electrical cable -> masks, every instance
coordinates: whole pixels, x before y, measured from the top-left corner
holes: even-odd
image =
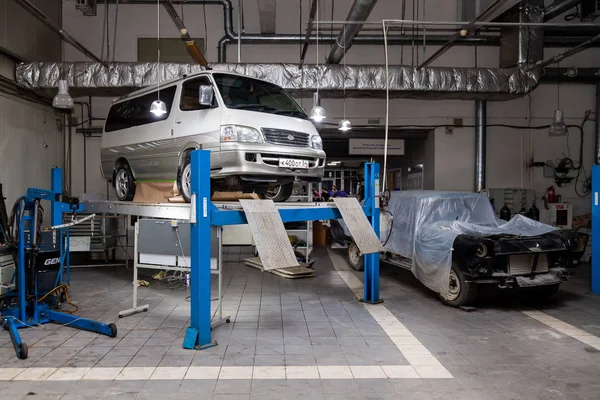
[[[115,57],[117,38],[117,28],[118,24],[119,8],[119,0],[116,0],[115,5],[115,17],[113,35],[113,48],[112,59],[113,63],[115,61]]]
[[[204,2],[202,3],[203,9],[203,15],[204,31],[205,35],[204,42],[204,54],[206,55],[208,39],[207,19],[206,16],[206,2]],[[182,14],[183,16],[183,12],[182,10]]]

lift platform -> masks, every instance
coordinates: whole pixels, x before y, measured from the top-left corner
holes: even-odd
[[[191,184],[192,194],[190,204],[138,203],[106,201],[83,201],[83,207],[86,212],[124,214],[145,217],[190,221],[190,261],[191,321],[182,346],[187,349],[202,349],[214,345],[211,340],[211,228],[229,225],[249,224],[262,260],[266,260],[267,268],[291,266],[278,264],[292,262],[289,258],[283,259],[277,253],[292,247],[283,228],[283,223],[290,222],[338,219],[343,217],[352,219],[353,223],[348,225],[351,233],[362,238],[359,248],[365,256],[364,281],[364,302],[379,303],[379,253],[382,249],[379,239],[379,163],[365,163],[365,200],[362,206],[354,199],[344,202],[344,214],[335,203],[274,203],[269,200],[254,200],[247,202],[211,202],[210,191],[210,151],[196,150],[191,154]],[[274,242],[275,237],[280,238]]]

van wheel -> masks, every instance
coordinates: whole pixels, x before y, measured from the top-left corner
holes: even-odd
[[[128,165],[123,165],[118,167],[115,176],[115,181],[114,185],[117,198],[121,201],[130,201],[134,199],[135,193],[135,181],[131,170]]]
[[[293,190],[293,182],[282,185],[268,185],[266,190],[264,194],[264,199],[269,199],[275,202],[284,202],[289,199],[292,194]]]
[[[364,257],[360,255],[360,252],[357,245],[353,242],[351,242],[348,247],[348,261],[351,268],[356,271],[364,271]]]
[[[187,203],[191,202],[191,162],[188,158],[177,180],[178,189],[184,199]],[[210,193],[211,199],[214,194],[216,184],[211,178],[211,189]]]
[[[477,296],[477,285],[471,282],[467,282],[466,277],[455,264],[453,264],[450,271],[449,291],[447,297],[440,296],[441,300],[446,304],[455,307],[465,306],[473,303]]]
[[[189,203],[191,200],[191,179],[190,181],[191,173],[191,165],[190,161],[188,157],[179,175],[178,181],[177,179],[178,188],[183,197],[185,201]]]

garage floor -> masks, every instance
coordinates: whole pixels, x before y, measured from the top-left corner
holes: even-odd
[[[210,399],[287,398],[326,399],[599,399],[600,389],[600,316],[600,298],[586,294],[590,266],[582,266],[579,276],[566,284],[553,305],[534,308],[530,299],[484,299],[475,311],[469,312],[445,307],[409,273],[382,265],[381,294],[386,303],[376,306],[359,304],[353,289],[360,293],[362,275],[348,271],[342,252],[315,249],[317,278],[305,280],[288,280],[232,262],[225,263],[225,312],[232,315],[232,323],[217,328],[213,335],[219,345],[203,351],[181,350],[182,338],[190,316],[186,289],[153,282],[150,288],[141,288],[142,303],[150,303],[150,311],[118,320],[117,312],[131,307],[130,271],[111,269],[89,269],[73,271],[71,296],[81,308],[77,315],[118,324],[119,334],[115,339],[52,324],[20,331],[29,348],[29,360],[16,360],[7,332],[0,333],[0,392],[3,399],[92,399],[99,398],[138,399],[195,398]]]

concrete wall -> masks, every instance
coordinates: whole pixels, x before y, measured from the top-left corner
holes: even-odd
[[[51,108],[25,101],[0,92],[0,177],[9,210],[16,198],[24,194],[28,187],[50,188],[50,167],[63,167],[63,136],[59,121],[62,117]],[[0,0],[0,46],[27,59],[44,60],[60,60],[62,47],[60,39],[47,28],[23,9],[13,0]],[[36,0],[33,2],[51,18],[60,23],[62,15],[60,0]],[[14,80],[14,62],[0,55],[0,74]]]
[[[431,188],[450,190],[473,190],[474,156],[474,129],[468,126],[474,124],[474,101],[461,101],[395,99],[390,102],[390,125],[436,125],[451,124],[454,118],[462,118],[465,128],[454,128],[452,135],[447,135],[444,128],[437,128],[433,134],[427,154],[434,154],[433,176],[425,178]],[[568,153],[565,138],[549,138],[546,130],[511,129],[490,127],[488,131],[487,182],[490,187],[507,186],[533,188],[540,195],[553,183],[552,179],[543,178],[541,169],[527,167],[529,160],[542,161],[562,157]],[[507,102],[488,103],[488,123],[530,126],[549,124],[558,99],[556,85],[543,84],[528,97]],[[119,9],[118,41],[114,50],[115,59],[119,61],[135,61],[137,37],[151,37],[156,35],[156,5],[121,5]],[[103,23],[103,5],[98,5],[98,17],[85,17],[75,10],[74,1],[65,0],[63,10],[64,27],[93,51],[100,55]],[[460,47],[456,46],[435,61],[432,65],[498,67],[498,47]],[[572,85],[561,85],[561,103],[568,123],[579,124],[586,110],[594,108],[594,88],[590,86]],[[298,62],[301,45],[262,44],[243,45],[241,49],[242,62]],[[305,29],[310,1],[303,1],[302,20],[300,20],[299,2],[294,0],[277,1],[277,33],[297,33]],[[385,122],[385,101],[377,99],[347,99],[346,113],[353,124],[367,124],[367,118],[379,118]],[[214,62],[217,58],[217,42],[223,35],[222,7],[213,5],[206,6],[207,32],[207,59]],[[356,46],[352,47],[346,57],[347,64],[384,64],[383,46]],[[419,13],[421,19],[434,20],[456,20],[456,0],[426,1],[426,10]],[[389,48],[390,64],[413,64],[435,51],[436,46],[417,47],[413,61],[410,46]],[[184,18],[192,37],[204,37],[203,6],[184,5]],[[380,28],[381,18],[400,18],[400,6],[396,0],[379,0],[368,20],[379,23],[368,28]],[[106,193],[106,186],[97,172],[97,150],[91,143],[88,147],[88,191]],[[260,33],[257,0],[244,0],[245,32]],[[597,66],[598,49],[589,49],[562,62],[560,67],[577,66]],[[589,198],[581,199],[574,194],[573,183],[557,190],[565,200],[574,202],[576,214],[589,211]],[[585,126],[584,145],[584,166],[588,172],[592,164],[593,122]],[[328,122],[337,123],[343,114],[341,101],[325,99],[321,102],[328,112]],[[161,34],[165,37],[177,37],[178,33],[167,14],[161,8]],[[337,0],[332,19],[345,19],[352,0]],[[94,99],[94,116],[105,116],[109,106],[109,99]],[[577,131],[572,130],[568,139],[572,158],[577,158],[580,139]],[[331,20],[331,1],[321,1],[321,18]],[[72,48],[66,48],[66,57],[70,60],[84,60],[85,57]],[[314,63],[317,59],[316,45],[310,45],[305,62]],[[230,62],[237,61],[237,50],[235,44],[228,47],[227,57]],[[318,59],[323,62],[331,46],[320,44]],[[109,7],[109,22],[112,42],[115,5]],[[73,187],[82,190],[82,176],[77,175]],[[306,109],[311,109],[311,99],[299,99]],[[546,58],[563,49],[545,49]],[[83,154],[80,146],[74,153],[74,160]],[[410,6],[406,16],[412,17]],[[82,144],[76,141],[74,146]]]

